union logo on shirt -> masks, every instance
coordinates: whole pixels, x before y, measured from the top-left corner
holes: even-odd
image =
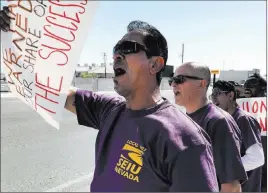
[[[146,149],[135,142],[128,140],[126,144],[123,146],[122,150],[123,150],[117,163],[115,167],[115,172],[124,177],[130,180],[132,180],[136,182],[139,182],[139,174],[142,168],[143,164],[143,159],[142,157]]]

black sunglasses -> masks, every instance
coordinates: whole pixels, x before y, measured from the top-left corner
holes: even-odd
[[[124,55],[137,53],[141,51],[144,51],[147,55],[148,57],[148,51],[145,46],[142,45],[134,41],[120,41],[122,42],[118,42],[115,46],[113,50],[113,54],[117,53],[124,54]]]
[[[169,82],[168,80],[170,87],[173,81],[177,84],[181,84],[185,82],[187,79],[198,80],[203,80],[203,78],[201,78],[194,76],[183,75],[180,75],[173,77],[169,79]]]

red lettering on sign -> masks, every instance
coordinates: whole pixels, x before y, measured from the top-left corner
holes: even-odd
[[[65,56],[66,60],[64,63],[59,63],[56,65],[61,66],[67,64],[68,60],[68,58],[67,54],[62,51],[58,50],[54,50],[49,53],[47,57],[46,55],[46,57],[41,54],[41,51],[44,49],[40,49],[38,52],[38,53],[40,57],[41,58],[45,60],[49,58],[51,54],[56,53],[60,53]]]
[[[261,117],[259,123],[260,124],[262,131],[267,131],[267,117],[266,117],[262,119]]]
[[[69,20],[73,21],[77,23],[80,23],[80,19],[78,14],[76,11],[75,13],[75,17],[70,17],[70,15],[68,14],[74,13],[70,8],[73,7],[73,8],[77,8],[78,7],[83,9],[78,12],[82,14],[85,13],[85,9],[83,6],[75,4],[63,4],[66,2],[61,2],[58,0],[49,0],[49,1],[52,5],[49,6],[49,15],[46,17],[47,25],[44,25],[44,32],[45,30],[44,36],[49,38],[51,40],[56,40],[56,43],[47,45],[48,44],[42,44],[40,49],[39,49],[38,53],[41,58],[45,60],[49,59],[52,54],[56,54],[64,56],[65,60],[66,61],[58,63],[55,65],[62,66],[67,64],[69,60],[68,56],[66,52],[70,51],[72,47],[70,43],[74,41],[75,41],[76,37],[75,36],[74,31],[77,31],[78,27],[75,23],[71,22],[71,27],[60,24],[58,23],[61,22],[63,18],[65,22]],[[64,37],[64,35],[62,34],[57,34],[55,31],[54,34],[52,30],[56,28],[60,28],[67,29],[71,30],[68,32],[70,33],[69,37]],[[67,8],[71,10],[67,13],[61,9],[57,9],[57,7],[69,7]],[[60,11],[62,13],[57,13]],[[54,22],[57,21],[59,22]]]
[[[267,112],[267,107],[264,101],[261,101],[260,108],[260,113],[265,112]]]
[[[38,106],[39,107],[53,114],[56,114],[56,112],[41,105],[37,102],[37,98],[40,97],[55,104],[58,104],[58,102],[54,100],[49,98],[48,95],[49,93],[56,96],[59,96],[59,94],[58,94],[61,90],[62,85],[63,77],[61,77],[59,88],[54,88],[49,85],[50,81],[49,76],[47,79],[47,85],[45,85],[39,82],[37,76],[38,76],[36,72],[35,77],[35,82],[36,82],[35,86],[45,91],[45,96],[42,95],[37,92],[35,94],[35,107],[36,111]],[[53,91],[55,92],[52,92]]]
[[[62,37],[55,35],[55,33],[50,33],[52,32],[48,31],[46,27],[50,27],[51,29],[51,25],[46,25],[45,24],[44,29],[48,34],[44,34],[50,36],[50,37],[54,37],[58,40],[62,40],[60,41],[66,44],[66,43],[62,41],[73,42],[75,40],[75,36],[73,32],[71,31],[69,31],[72,36],[72,39],[66,39]],[[71,46],[68,44],[70,48],[71,50]]]
[[[248,112],[252,114],[256,118],[260,125],[262,133],[267,131],[267,116],[262,115],[267,112],[267,106],[265,100],[255,100],[253,101],[252,99],[248,101],[243,101],[240,104],[240,106],[243,110]]]
[[[257,100],[259,101],[254,101],[251,103],[248,101],[243,101],[241,107],[244,111],[246,111],[250,113],[262,113],[267,111],[267,107],[265,101],[261,100]]]
[[[82,8],[82,13],[81,11],[75,14],[76,18],[75,19],[67,16],[65,10],[62,14],[56,13],[51,10],[52,6],[50,6],[49,11],[51,14],[59,16],[63,18],[69,19],[78,23],[80,23],[80,20],[78,16],[78,13],[82,14],[85,13],[85,8],[83,6],[75,4],[59,4],[54,2],[56,1],[49,0],[47,0],[51,3],[58,6],[63,7],[77,7]],[[58,1],[59,3],[59,0],[55,0]]]
[[[83,4],[83,2],[79,4],[86,5],[87,5],[88,1],[89,0],[83,0],[85,1]]]
[[[58,20],[54,17],[52,16],[47,16],[46,18],[47,22],[53,25],[63,28],[68,29],[73,31],[77,31],[78,28],[77,25],[72,22],[71,23],[74,28],[72,28],[68,26],[64,26],[58,23],[55,23],[50,20],[50,18],[54,20]]]
[[[253,113],[257,113],[258,111],[258,102],[256,101],[255,100],[252,106],[252,111]]]
[[[242,109],[248,112],[249,112],[249,103],[247,102],[243,102],[242,105]]]

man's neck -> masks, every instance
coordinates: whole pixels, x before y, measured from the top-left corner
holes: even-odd
[[[126,104],[128,109],[135,110],[140,110],[144,109],[149,108],[155,105],[159,102],[160,102],[162,98],[160,93],[160,89],[158,88],[155,89],[150,91],[149,89],[147,90],[141,90],[137,91],[130,96],[126,98]]]
[[[190,114],[195,112],[209,103],[209,102],[206,96],[202,97],[199,97],[194,100],[193,100],[190,102],[192,103],[187,106],[185,106],[186,110],[187,113]]]
[[[236,102],[233,102],[229,104],[227,111],[231,116],[235,111],[237,107]]]

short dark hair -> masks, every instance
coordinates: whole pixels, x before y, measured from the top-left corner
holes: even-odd
[[[249,77],[246,81],[244,85],[244,87],[246,87],[251,84],[254,85],[256,85],[257,89],[258,87],[258,92],[260,92],[262,96],[266,96],[267,85],[267,81],[262,77],[261,77],[259,73],[255,73]]]
[[[137,20],[129,23],[129,24],[127,27],[127,31],[129,32],[135,30],[143,30],[147,32],[147,34],[143,37],[145,37],[144,42],[145,45],[148,49],[158,53],[160,55],[159,56],[163,57],[164,61],[164,67],[156,74],[156,78],[158,86],[160,85],[162,79],[162,75],[166,65],[168,57],[168,47],[167,42],[164,36],[153,26],[147,23],[142,21]]]
[[[267,82],[264,78],[259,75],[261,74],[255,73],[249,77],[246,81],[247,82],[253,81],[257,83],[257,85],[258,83],[260,87],[267,87]]]
[[[232,92],[234,93],[234,101],[236,101],[237,95],[236,90],[234,84],[233,84],[230,82],[222,80],[219,80],[215,82],[213,86],[213,88],[217,88],[223,91]]]

